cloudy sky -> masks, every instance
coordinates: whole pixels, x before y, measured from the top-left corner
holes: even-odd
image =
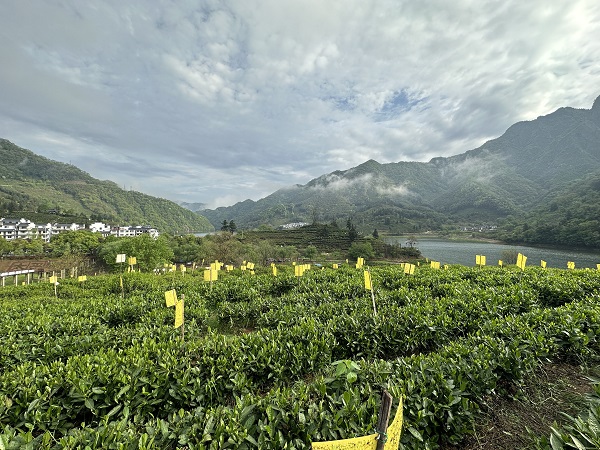
[[[259,199],[279,188],[308,180],[334,170],[347,169],[372,158],[380,162],[419,161],[461,153],[503,133],[514,122],[534,119],[564,106],[589,109],[600,92],[600,2],[596,0],[453,0],[241,0],[221,1],[199,0],[1,0],[0,5],[0,136],[46,157],[76,165],[97,178],[111,180],[127,188],[177,201],[204,202],[211,207],[226,206],[245,199]]]

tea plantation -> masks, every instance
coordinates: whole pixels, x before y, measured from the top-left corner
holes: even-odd
[[[404,426],[401,449],[433,449],[459,443],[473,431],[485,397],[502,396],[515,389],[545,361],[590,358],[600,351],[600,271],[449,266],[445,271],[419,266],[413,275],[405,275],[399,265],[371,268],[377,315],[373,311],[371,293],[364,288],[363,271],[345,265],[336,270],[314,268],[297,278],[292,267],[281,266],[276,277],[268,270],[220,272],[217,282],[204,282],[202,271],[175,272],[162,275],[131,273],[120,275],[89,277],[84,283],[71,279],[61,280],[56,293],[50,283],[0,287],[0,448],[88,449],[255,449],[306,449],[315,441],[343,439],[373,433],[382,389],[404,399]],[[166,307],[164,292],[173,289],[185,298],[185,337],[174,326],[174,309]]]

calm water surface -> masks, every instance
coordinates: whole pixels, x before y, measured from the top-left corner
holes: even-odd
[[[575,268],[596,268],[596,264],[600,264],[600,252],[573,251],[500,244],[479,242],[464,242],[430,238],[417,239],[416,247],[421,251],[423,256],[432,260],[439,261],[443,264],[459,264],[469,266],[475,266],[475,255],[485,255],[487,265],[497,265],[503,251],[508,250],[515,250],[527,256],[527,265],[539,266],[541,260],[547,261],[547,267],[566,268],[568,261],[575,261]],[[387,237],[386,241],[392,243],[398,243],[404,246],[408,237]]]

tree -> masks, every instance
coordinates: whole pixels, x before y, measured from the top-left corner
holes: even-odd
[[[372,258],[374,255],[373,248],[369,242],[364,242],[360,243],[355,241],[350,247],[348,251],[348,259],[356,260],[358,257],[362,257],[366,259]]]
[[[52,237],[50,242],[46,244],[46,248],[52,255],[57,257],[73,255],[81,256],[94,254],[100,245],[101,234],[86,230],[80,230],[76,231],[67,231]]]
[[[377,239],[379,238],[379,234],[377,230],[378,229],[374,229],[373,234],[372,233],[373,238]]]
[[[12,250],[11,242],[2,237],[0,237],[0,256],[8,255]]]
[[[214,246],[214,250],[213,258],[226,263],[235,262],[241,259],[242,245],[232,234],[228,233],[215,234],[208,237]]]
[[[283,260],[283,261],[290,260],[290,261],[298,258],[298,251],[296,247],[294,246],[281,246],[277,248],[277,258]]]
[[[312,261],[316,256],[318,252],[317,248],[314,245],[310,245],[306,247],[304,251],[304,256],[308,259]]]
[[[191,262],[195,260],[200,248],[199,240],[200,239],[193,235],[186,235],[182,236],[176,236],[169,241],[174,253],[174,259],[176,262],[185,263]]]
[[[516,264],[518,256],[518,251],[513,249],[508,249],[510,250],[503,250],[501,253],[501,259],[503,262],[503,264]]]
[[[358,237],[358,233],[354,226],[352,225],[348,232],[348,237],[350,241],[350,242],[354,242]]]
[[[229,225],[227,220],[223,220],[221,228],[221,231],[229,231]]]
[[[174,254],[166,236],[162,235],[155,239],[148,234],[143,234],[139,236],[128,238],[120,238],[108,241],[99,248],[98,255],[105,263],[114,269],[120,268],[120,265],[116,263],[116,254],[124,254],[136,257],[139,268],[143,271],[153,271],[154,269],[163,267],[165,263],[172,262]]]
[[[269,259],[275,259],[277,252],[277,248],[272,244],[266,240],[261,240],[256,246],[255,251],[262,264],[266,265]]]
[[[27,240],[27,244],[25,246],[25,252],[29,255],[39,255],[43,254],[44,249],[43,242],[40,238],[34,238],[36,239]]]
[[[234,221],[232,219],[229,223],[229,230],[231,233],[235,233],[237,231],[237,227]]]

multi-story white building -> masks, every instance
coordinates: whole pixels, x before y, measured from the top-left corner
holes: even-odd
[[[6,240],[21,239],[32,239],[39,238],[45,242],[49,242],[51,237],[67,231],[76,231],[85,229],[85,225],[73,223],[67,224],[56,223],[52,224],[38,225],[24,218],[18,219],[12,219],[0,218],[0,236]],[[158,237],[159,233],[157,229],[147,226],[120,226],[112,227],[101,222],[95,222],[88,227],[89,231],[101,233],[103,237],[110,235],[121,237],[134,237],[142,234],[147,233],[154,238]]]
[[[66,231],[74,231],[83,230],[85,229],[85,225],[78,224],[74,223],[56,223],[52,224],[52,234],[55,235],[59,234]]]
[[[111,227],[101,222],[95,222],[91,224],[90,224],[88,228],[91,232],[101,233],[103,237],[105,237],[111,234]]]
[[[38,237],[47,242],[49,241],[51,230],[51,225],[49,224],[37,226],[32,222],[23,218],[19,219],[12,219],[0,218],[0,236],[7,240],[22,239],[29,239]]]
[[[159,233],[156,229],[148,226],[116,226],[111,228],[110,234],[119,237],[133,237],[138,236],[142,234],[147,233],[154,238],[158,237]]]

